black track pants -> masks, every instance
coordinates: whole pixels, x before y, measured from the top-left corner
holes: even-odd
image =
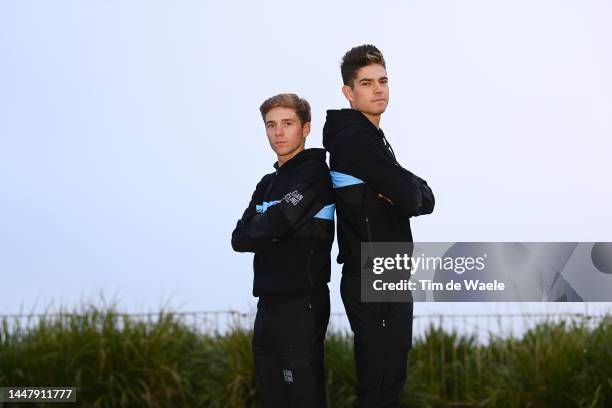
[[[326,285],[313,290],[310,294],[297,296],[288,300],[280,301],[267,298],[260,298],[255,322],[253,341],[253,353],[257,379],[263,408],[314,408],[327,407],[324,374],[324,341],[330,314],[329,290]]]
[[[407,356],[412,344],[413,302],[383,303],[371,303],[361,302],[360,296],[361,292],[359,277],[343,275],[341,282],[341,295],[354,337],[354,352],[357,377],[357,400],[354,406],[358,408],[392,408],[401,407],[399,401],[401,392],[406,380]]]

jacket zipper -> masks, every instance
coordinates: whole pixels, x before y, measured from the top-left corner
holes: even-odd
[[[369,223],[369,219],[366,214],[365,219],[366,227],[369,241],[367,245],[370,253],[370,256],[372,256],[371,251],[370,244],[372,241],[372,237]],[[381,310],[381,305],[377,303],[377,313],[380,317],[382,315]],[[383,318],[381,323],[382,327],[386,327],[386,323],[384,318]]]
[[[366,243],[370,257],[372,256],[371,251],[370,243],[372,242],[372,236],[369,221],[369,219],[367,215],[364,215],[364,220],[365,220],[368,243]],[[378,316],[380,317],[382,316],[381,307],[380,303],[378,303],[376,307]],[[366,209],[365,200],[365,193],[363,198],[362,196],[362,212],[365,214],[365,207]],[[381,323],[382,327],[386,327],[386,323],[384,317],[382,320],[381,318]]]
[[[310,249],[307,261],[307,267],[306,272],[308,280],[310,287],[314,286],[313,285],[313,282],[311,274],[311,267],[310,269],[311,264],[312,256],[313,258],[314,250],[312,249]]]
[[[367,215],[366,214],[365,219],[366,226],[368,237],[369,242],[372,242],[372,237],[369,223],[369,219]]]

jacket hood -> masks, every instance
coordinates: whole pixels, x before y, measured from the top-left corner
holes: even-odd
[[[346,127],[353,125],[369,128],[378,132],[378,130],[367,118],[364,114],[356,110],[350,109],[342,109],[338,110],[328,110],[325,124],[323,130],[323,146],[328,152],[333,147],[335,140],[335,136]]]

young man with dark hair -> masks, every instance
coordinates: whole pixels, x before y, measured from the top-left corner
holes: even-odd
[[[409,217],[432,213],[434,205],[434,196],[426,182],[401,166],[378,124],[388,104],[389,92],[386,65],[382,53],[373,45],[362,45],[349,50],[342,59],[341,72],[344,84],[342,91],[352,109],[328,110],[323,132],[323,144],[330,154],[330,165],[337,206],[339,251],[338,262],[342,264],[341,295],[354,336],[354,348],[357,377],[357,400],[355,406],[361,408],[375,408],[398,407],[401,391],[406,380],[407,354],[412,345],[413,302],[377,303],[361,301],[361,242],[412,242]]]
[[[334,235],[334,207],[332,185],[324,149],[305,149],[305,140],[310,131],[310,107],[307,101],[294,94],[280,94],[266,100],[260,107],[270,145],[277,156],[274,172],[264,176],[257,185],[250,202],[232,235],[232,247],[237,252],[254,252],[254,272],[253,295],[259,297],[252,344],[257,379],[263,407],[327,407],[323,363],[324,352],[323,345],[330,313],[329,291],[327,285],[330,278],[330,253]]]

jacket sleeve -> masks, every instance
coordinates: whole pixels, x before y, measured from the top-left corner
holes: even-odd
[[[402,213],[412,216],[432,213],[435,203],[435,199],[431,189],[424,180],[404,168],[384,155],[380,150],[380,146],[366,134],[366,130],[351,128],[351,132],[346,131],[339,133],[334,153],[339,160],[349,166],[352,175],[363,180],[375,190],[391,200],[396,208]]]
[[[264,182],[263,183],[263,178],[257,185],[247,208],[238,222],[232,234],[232,248],[237,252],[249,252],[258,253],[263,252],[269,248],[274,242],[270,239],[258,239],[250,237],[247,233],[245,226],[250,218],[257,214],[256,207],[256,203],[260,201]]]
[[[277,204],[270,206],[265,212],[257,213],[249,218],[244,224],[244,231],[247,236],[253,239],[281,239],[299,228],[324,207],[321,198],[322,189],[329,185],[329,172],[317,164],[306,164],[297,171],[284,195]]]

